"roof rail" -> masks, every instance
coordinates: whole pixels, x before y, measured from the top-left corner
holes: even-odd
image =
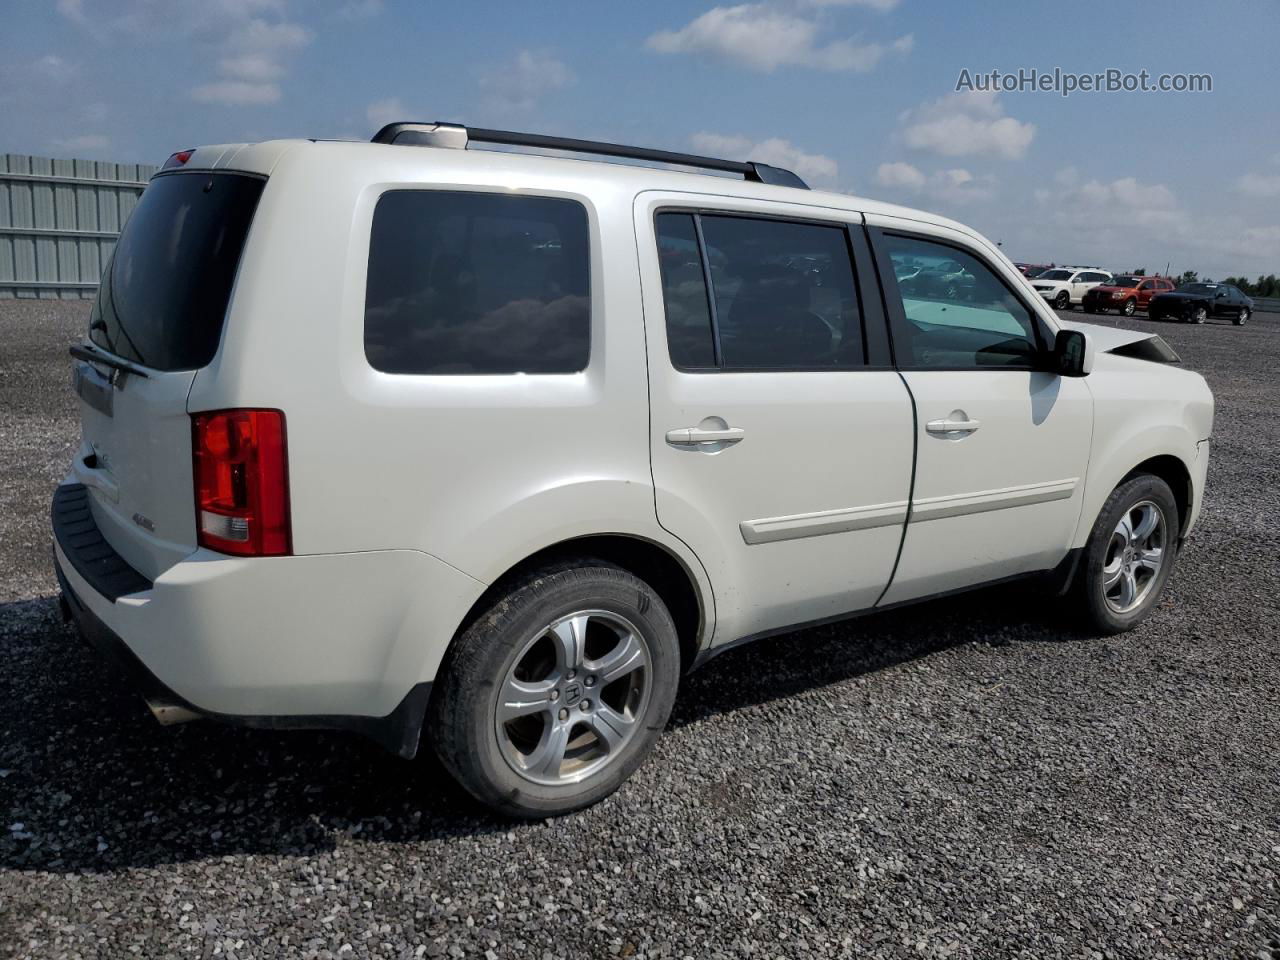
[[[757,162],[734,161],[648,148],[577,139],[481,128],[470,128],[459,124],[439,123],[396,122],[385,125],[371,139],[375,143],[441,147],[467,150],[470,141],[575,152],[700,168],[739,174],[749,181],[807,189],[808,185],[794,173],[788,170]]]

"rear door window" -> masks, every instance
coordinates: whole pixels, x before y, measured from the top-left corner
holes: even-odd
[[[516,195],[397,189],[380,197],[373,215],[366,294],[364,335],[366,356],[373,367],[388,373],[449,375],[580,372],[588,365],[590,338],[589,226],[585,207],[574,200]]]
[[[671,361],[676,368],[688,370],[832,370],[861,368],[866,365],[866,345],[850,247],[844,227],[757,217],[671,212],[657,215],[656,226]]]
[[[238,174],[190,173],[157,176],[150,182],[129,219],[105,271],[90,319],[90,339],[97,345],[121,357],[150,368],[165,371],[196,369],[207,365],[215,356],[245,240],[265,183],[264,179]]]

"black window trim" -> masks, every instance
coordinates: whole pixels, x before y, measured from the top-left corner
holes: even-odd
[[[591,369],[596,345],[595,328],[598,319],[595,268],[602,257],[597,255],[599,233],[595,209],[583,196],[564,193],[527,192],[481,184],[442,184],[438,185],[394,184],[377,193],[373,199],[364,231],[370,239],[364,261],[364,288],[361,299],[360,317],[361,355],[369,369],[383,376],[429,378],[530,377],[579,377],[588,374]],[[575,371],[549,373],[543,372],[474,373],[396,372],[382,370],[373,364],[368,355],[367,333],[365,329],[373,221],[382,199],[393,193],[422,193],[503,196],[514,196],[526,199],[566,200],[575,203],[583,210],[587,227],[587,247],[588,315],[586,363]]]
[[[884,227],[868,225],[867,230],[879,273],[884,294],[889,331],[894,353],[895,368],[901,371],[1043,372],[1048,368],[1042,364],[975,366],[939,366],[908,364],[899,361],[899,351],[893,339],[894,325],[908,322],[891,257],[884,242],[884,237],[893,236],[945,246],[972,257],[988,269],[1014,299],[1027,311],[1033,322],[1038,356],[1047,355],[1053,339],[1051,330],[1035,308],[1029,304],[1024,296],[1012,287],[987,255],[965,244],[929,233],[897,227]]]
[[[715,367],[692,367],[679,364],[672,358],[668,339],[667,358],[673,369],[688,374],[796,373],[853,374],[868,371],[895,370],[887,328],[888,318],[884,311],[884,299],[879,280],[873,273],[864,276],[861,266],[876,269],[875,259],[866,238],[862,213],[850,211],[847,217],[829,219],[726,208],[678,204],[663,204],[654,208],[650,217],[656,250],[658,231],[657,218],[663,214],[684,214],[693,218],[703,272],[705,292],[709,307]],[[864,363],[856,367],[724,367],[719,338],[718,311],[701,222],[702,215],[771,221],[836,229],[843,233],[858,304]],[[885,330],[885,337],[870,332],[873,324]],[[662,315],[663,330],[666,334],[666,306],[664,295]],[[878,309],[868,310],[868,304],[874,304]],[[875,297],[869,287],[876,287]]]

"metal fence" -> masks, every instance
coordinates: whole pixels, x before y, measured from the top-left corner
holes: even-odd
[[[67,299],[91,298],[96,292],[100,277],[121,229],[148,180],[155,171],[155,166],[47,158],[7,154],[0,156],[0,297]]]

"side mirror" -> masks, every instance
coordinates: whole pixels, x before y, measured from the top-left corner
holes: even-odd
[[[1218,291],[1216,295],[1218,299],[1219,298],[1225,298],[1227,294],[1226,293],[1225,291]]]
[[[1065,377],[1079,377],[1086,376],[1092,368],[1092,348],[1083,332],[1075,330],[1060,330],[1056,336],[1049,366],[1049,371]]]

